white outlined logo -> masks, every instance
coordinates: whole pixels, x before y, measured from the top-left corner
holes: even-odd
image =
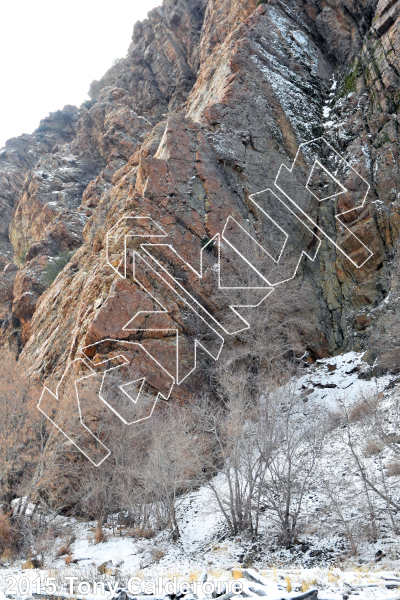
[[[219,358],[226,338],[249,328],[248,314],[251,309],[259,306],[282,284],[295,277],[303,257],[315,261],[323,239],[331,244],[357,268],[361,268],[373,254],[354,233],[348,223],[364,205],[370,186],[360,174],[322,137],[301,145],[291,167],[281,165],[272,189],[268,188],[249,197],[261,226],[259,240],[250,233],[248,224],[229,216],[221,232],[208,239],[200,251],[200,266],[198,271],[177,252],[167,232],[149,216],[125,215],[106,234],[107,264],[118,277],[134,281],[152,302],[153,310],[138,310],[121,330],[142,336],[158,333],[167,336],[174,349],[174,358],[167,360],[157,346],[151,346],[142,339],[134,342],[108,338],[83,349],[80,356],[69,364],[54,394],[45,387],[37,407],[96,467],[111,453],[94,430],[90,397],[94,395],[98,403],[108,407],[124,424],[131,425],[150,418],[159,397],[168,400],[174,385],[180,385],[196,368],[198,346],[214,360]],[[320,221],[319,205],[327,202],[337,229],[335,240]],[[172,274],[169,265],[179,266],[185,273],[184,281]],[[204,290],[212,290],[209,303],[205,302]],[[180,307],[179,315],[173,310],[176,306]],[[110,348],[115,356],[109,358]],[[98,358],[93,362],[89,356]]]

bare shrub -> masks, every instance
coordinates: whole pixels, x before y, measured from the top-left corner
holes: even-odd
[[[61,557],[65,555],[69,554],[70,550],[70,548],[64,545],[58,550],[57,555],[59,557]]]
[[[359,421],[373,414],[375,410],[375,406],[373,400],[369,398],[364,397],[359,400],[350,408],[349,413],[349,418],[350,422],[354,422]]]
[[[18,547],[19,533],[18,528],[12,524],[11,517],[12,515],[10,511],[8,514],[0,513],[0,540],[1,550],[2,554],[6,549],[11,554],[15,553]]]
[[[1,424],[0,437],[0,492],[3,511],[9,513],[11,509],[11,502],[20,492],[34,472],[39,455],[41,431],[40,427],[41,417],[36,408],[37,394],[24,370],[10,353],[3,351],[0,357],[0,420]]]
[[[251,326],[237,335],[233,347],[227,343],[230,353],[225,353],[224,360],[226,365],[236,361],[245,365],[249,368],[262,368],[269,377],[287,379],[288,374],[293,374],[294,362],[304,356],[313,340],[318,327],[317,317],[311,309],[310,299],[314,293],[310,286],[305,280],[298,278],[278,287],[260,306],[253,308],[247,316]]]
[[[100,519],[97,523],[95,530],[94,540],[96,544],[98,544],[105,541],[106,537],[104,533],[102,523]]]
[[[355,407],[348,404],[347,400],[344,398],[337,400],[346,426],[342,430],[349,457],[360,477],[362,485],[361,489],[364,496],[364,506],[368,516],[368,521],[372,539],[377,539],[379,532],[377,523],[379,514],[385,513],[389,516],[394,533],[398,531],[397,515],[400,510],[397,491],[397,480],[391,482],[390,475],[397,475],[397,460],[392,461],[393,467],[385,470],[381,453],[378,451],[373,462],[364,459],[369,453],[365,452],[364,439],[373,440],[369,450],[376,450],[390,448],[395,456],[399,456],[398,436],[393,434],[392,430],[393,424],[397,426],[399,418],[399,404],[397,400],[390,406],[390,419],[387,414],[387,407],[384,401],[384,395],[377,390],[375,394],[371,394],[368,398],[362,396]],[[357,419],[354,419],[353,411],[356,406]],[[379,469],[377,469],[375,462],[379,460]]]
[[[139,528],[135,529],[135,534],[138,538],[149,539],[153,538],[155,534],[154,530],[149,527],[145,528]]]
[[[336,531],[346,539],[351,549],[351,554],[355,556],[358,554],[358,548],[360,541],[359,534],[362,529],[360,521],[351,516],[351,510],[349,510],[349,501],[357,505],[359,501],[358,496],[354,492],[346,496],[346,502],[343,502],[343,489],[345,485],[346,491],[352,491],[351,481],[347,478],[346,481],[333,470],[328,471],[324,470],[321,474],[322,485],[327,497],[327,502],[326,511],[328,508],[332,513],[331,521],[335,524]],[[317,532],[319,528],[317,525]]]
[[[327,427],[331,432],[339,427],[340,427],[343,422],[343,417],[340,411],[329,409],[326,410],[327,423]]]
[[[381,452],[384,447],[384,445],[381,440],[372,438],[369,439],[368,438],[364,447],[364,453],[367,457],[378,454]]]
[[[67,450],[71,448],[70,442],[36,409],[41,390],[30,381],[29,368],[21,360],[17,362],[9,353],[2,351],[0,355],[0,420],[2,424],[0,432],[0,499],[4,516],[3,525],[8,520],[14,536],[14,547],[17,554],[48,555],[54,549],[54,540],[57,534],[54,527],[54,518],[70,499],[64,485],[65,477],[63,466],[69,462]]]
[[[0,560],[3,562],[11,562],[15,554],[16,553],[7,548],[3,551],[3,552]]]
[[[397,475],[400,475],[400,460],[392,460],[387,466],[387,474],[389,477]]]
[[[160,549],[153,549],[151,552],[151,556],[154,561],[158,561],[162,559],[165,555],[165,554],[164,550]]]

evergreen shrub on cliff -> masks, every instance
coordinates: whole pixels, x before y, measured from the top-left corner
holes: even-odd
[[[42,278],[43,282],[47,284],[47,285],[51,285],[58,275],[68,263],[72,257],[74,251],[69,251],[65,252],[62,252],[57,255],[49,260],[46,265]]]

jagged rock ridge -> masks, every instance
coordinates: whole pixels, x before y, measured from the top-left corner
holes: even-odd
[[[75,357],[78,349],[107,337],[130,339],[122,329],[132,309],[143,304],[143,292],[131,282],[121,280],[106,263],[105,234],[125,213],[150,216],[167,230],[180,254],[192,265],[198,264],[201,239],[213,237],[231,215],[261,242],[265,236],[263,220],[249,201],[249,196],[272,185],[281,163],[291,164],[299,145],[323,134],[372,186],[364,209],[349,214],[348,224],[375,255],[359,270],[324,241],[315,262],[303,261],[299,275],[311,282],[308,307],[310,326],[303,331],[303,344],[315,358],[347,349],[365,349],[376,322],[375,311],[389,293],[390,270],[399,230],[398,73],[399,18],[397,2],[312,2],[271,0],[256,7],[256,0],[165,0],[162,7],[151,10],[146,21],[135,25],[129,53],[89,88],[92,101],[78,108],[67,107],[43,120],[35,134],[10,140],[0,154],[2,218],[0,224],[1,257],[0,294],[3,342],[26,354],[38,375],[61,374],[68,360]],[[76,253],[50,288],[42,276],[51,257],[67,251]],[[333,216],[338,206],[321,205],[318,218],[335,237],[339,232]],[[171,345],[171,340],[160,333],[151,343]],[[202,300],[207,304],[212,296],[205,290]],[[176,305],[177,319],[183,308]]]

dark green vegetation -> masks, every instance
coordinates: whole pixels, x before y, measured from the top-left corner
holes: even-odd
[[[74,251],[68,251],[66,252],[62,252],[50,259],[47,263],[43,274],[42,279],[46,284],[51,285],[58,275],[64,268],[68,263],[72,257]]]

